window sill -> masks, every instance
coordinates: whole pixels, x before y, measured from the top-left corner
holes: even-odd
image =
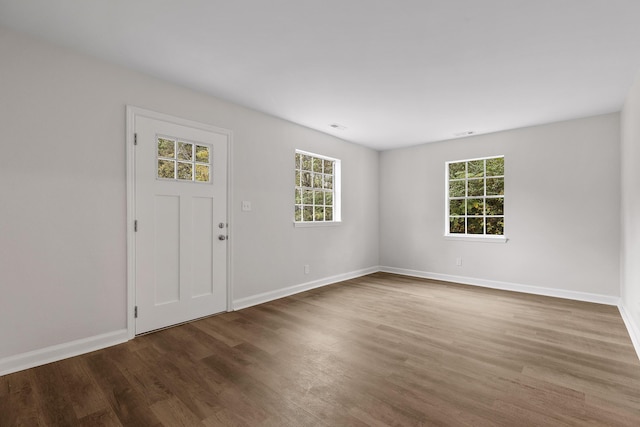
[[[489,236],[457,235],[445,234],[444,236],[445,240],[464,241],[474,242],[495,243],[507,243],[508,239],[504,236]]]
[[[327,221],[325,222],[294,222],[294,227],[297,228],[320,227],[326,227],[337,226],[341,225],[341,221]]]

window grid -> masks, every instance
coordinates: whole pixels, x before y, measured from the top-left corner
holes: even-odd
[[[504,236],[504,156],[492,157],[451,162],[447,162],[447,213],[447,235],[494,236]]]
[[[157,178],[182,181],[206,183],[211,182],[210,176],[211,162],[211,148],[207,145],[182,141],[174,138],[157,136]]]
[[[336,164],[337,160],[296,150],[295,157],[295,209],[294,218],[295,222],[333,222],[338,220],[336,193]]]

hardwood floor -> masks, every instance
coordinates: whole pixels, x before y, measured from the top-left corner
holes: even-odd
[[[0,378],[0,426],[344,426],[415,426],[422,425],[483,426],[640,425],[640,364],[616,307],[451,284],[378,273],[235,312],[220,315],[143,336],[118,346],[6,376]]]

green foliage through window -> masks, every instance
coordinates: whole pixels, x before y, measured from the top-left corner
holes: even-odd
[[[504,236],[504,156],[487,158],[447,162],[447,218],[448,234],[455,235],[479,235]]]
[[[321,156],[299,151],[295,152],[295,169],[294,218],[296,222],[329,222],[339,220],[335,215],[337,210],[335,205],[336,195],[336,173],[338,160],[326,158]]]
[[[172,138],[157,137],[157,178],[186,181],[205,182],[210,182],[210,172],[211,166],[210,162],[211,150],[209,146],[176,140]]]

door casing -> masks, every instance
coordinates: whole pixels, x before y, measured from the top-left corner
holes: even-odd
[[[136,243],[134,226],[136,201],[135,186],[135,125],[136,117],[145,117],[212,132],[223,134],[227,136],[227,217],[228,224],[227,233],[229,237],[228,241],[226,265],[227,273],[227,292],[226,311],[232,311],[233,291],[232,287],[233,279],[232,263],[233,243],[233,221],[231,216],[233,203],[232,180],[233,133],[229,130],[202,123],[165,114],[133,106],[126,105],[126,174],[127,196],[127,331],[128,339],[133,339],[135,335],[135,320],[134,313],[135,309],[136,281]]]

